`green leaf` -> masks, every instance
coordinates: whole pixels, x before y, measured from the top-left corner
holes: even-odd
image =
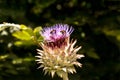
[[[12,35],[17,38],[21,40],[31,40],[31,37],[29,33],[25,31],[16,31],[18,32],[14,32]]]
[[[25,45],[26,46],[33,45],[35,43],[31,40],[20,40],[22,41],[18,41],[14,42],[14,45],[18,46]]]
[[[95,59],[100,59],[100,57],[95,53],[94,49],[89,49],[91,50],[87,51],[86,55],[87,53],[87,57],[88,56]]]
[[[107,35],[112,36],[116,36],[120,35],[120,30],[104,30],[104,33]]]
[[[43,37],[41,35],[38,39],[37,37],[37,41],[39,42],[43,41]]]
[[[33,34],[39,33],[42,29],[41,25],[40,27],[36,27],[33,32],[35,33]]]
[[[21,41],[17,41],[13,43],[17,46],[23,45],[23,42]]]
[[[28,27],[22,24],[21,26],[20,24],[20,29],[27,29]]]

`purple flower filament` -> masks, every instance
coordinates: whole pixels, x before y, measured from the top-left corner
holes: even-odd
[[[73,27],[70,27],[66,24],[56,24],[50,27],[43,28],[42,32],[41,33],[41,34],[43,37],[45,41],[45,43],[46,45],[52,48],[58,47],[59,48],[67,44],[66,40],[70,35],[73,31],[74,30]]]

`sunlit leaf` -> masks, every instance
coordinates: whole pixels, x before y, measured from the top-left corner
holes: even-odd
[[[36,27],[33,32],[35,33],[33,34],[39,33],[42,29],[41,25],[40,27]]]
[[[22,24],[21,26],[20,24],[20,29],[27,29],[28,27]]]
[[[17,46],[19,46],[23,45],[23,42],[22,41],[17,41],[13,43]]]
[[[25,31],[18,31],[12,34],[12,35],[17,38],[21,40],[31,40],[31,37],[29,33]]]

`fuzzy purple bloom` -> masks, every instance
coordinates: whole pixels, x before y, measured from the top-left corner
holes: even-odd
[[[43,37],[47,45],[53,48],[55,47],[59,47],[60,48],[62,46],[67,44],[66,40],[74,30],[73,27],[69,27],[69,25],[65,24],[56,24],[50,27],[43,28],[42,32],[41,33],[41,34]]]
[[[70,36],[70,35],[73,31],[74,30],[73,27],[69,27],[69,25],[65,24],[56,24],[50,27],[43,28],[43,29],[41,33],[41,34],[44,38],[45,41],[50,42],[54,42],[62,38],[65,38]]]

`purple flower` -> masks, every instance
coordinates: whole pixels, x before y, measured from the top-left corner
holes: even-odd
[[[37,49],[38,53],[38,56],[35,56],[39,59],[35,60],[39,63],[37,64],[42,64],[38,67],[40,68],[44,68],[43,69],[45,72],[45,74],[48,73],[52,75],[52,77],[56,74],[62,78],[64,79],[62,80],[68,80],[68,76],[67,78],[68,73],[72,73],[76,72],[75,67],[73,66],[77,66],[82,67],[82,64],[77,61],[77,59],[80,59],[85,56],[81,54],[77,54],[77,52],[81,49],[81,45],[80,47],[75,47],[75,45],[77,41],[78,40],[71,40],[70,42],[70,35],[73,31],[74,30],[73,27],[70,27],[66,24],[56,24],[50,27],[43,28],[42,32],[41,30],[41,35],[43,36],[44,40],[40,45],[41,46],[43,50]]]
[[[43,28],[42,32],[41,33],[41,34],[43,37],[47,45],[53,48],[55,47],[59,47],[60,48],[62,46],[67,44],[66,40],[70,35],[73,31],[74,30],[73,27],[69,27],[69,25],[65,24],[56,24],[50,27]]]

